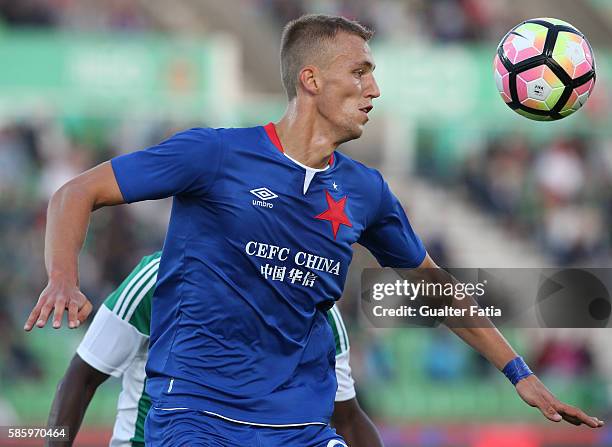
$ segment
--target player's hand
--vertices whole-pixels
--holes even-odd
[[[44,327],[53,311],[53,328],[60,328],[62,320],[65,310],[68,310],[68,328],[76,328],[87,319],[93,308],[91,303],[79,289],[77,286],[50,281],[41,294],[37,303],[30,314],[24,326],[24,330],[29,331],[33,328],[34,324],[40,328]]]
[[[595,417],[589,416],[580,409],[560,402],[544,385],[534,374],[521,380],[516,384],[516,390],[520,397],[528,404],[539,409],[545,417],[552,421],[557,422],[564,420],[574,425],[578,425],[585,424],[592,428],[597,428],[603,426],[604,422]]]

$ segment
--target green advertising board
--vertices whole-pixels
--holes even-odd
[[[228,89],[230,94],[224,96],[231,102],[231,93],[236,87],[230,84],[235,77],[227,75],[236,67],[229,56],[236,53],[224,39],[200,41],[157,35],[125,34],[116,35],[106,34],[97,35],[87,34],[14,31],[0,34],[0,111],[5,114],[35,110],[39,108],[62,114],[104,115],[109,114],[144,114],[148,116],[162,113],[187,118],[199,118],[227,112],[214,98]]]

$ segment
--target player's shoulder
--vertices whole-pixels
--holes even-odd
[[[381,187],[384,182],[384,179],[381,173],[376,169],[368,166],[361,162],[354,159],[339,151],[335,151],[334,156],[336,160],[338,170],[346,177],[353,179],[355,184],[359,185],[364,188],[370,188],[372,189],[371,193],[375,194],[381,190]]]
[[[253,140],[263,140],[265,136],[265,132],[262,126],[255,126],[251,127],[230,127],[216,128],[212,129],[224,143],[241,142],[253,142]]]
[[[184,148],[191,148],[194,150],[198,148],[219,149],[224,153],[234,148],[255,148],[268,142],[268,138],[265,130],[263,126],[255,126],[251,127],[195,127],[186,129],[178,132],[164,142],[177,144]]]
[[[220,139],[220,129],[207,127],[192,127],[194,128],[189,128],[179,131],[172,136],[171,139],[181,139],[188,140],[194,142],[208,142]]]
[[[148,334],[148,329],[150,317],[150,313],[151,299],[155,289],[161,256],[161,252],[155,252],[142,258],[138,264],[116,289],[110,294],[104,302],[104,304],[116,317],[126,321],[136,326],[144,334]]]
[[[143,256],[139,264],[147,264],[153,261],[155,261],[161,259],[162,254],[161,250],[151,254]]]
[[[162,254],[162,251],[159,251],[143,256],[126,279],[137,275],[144,270],[151,271],[156,274],[158,269]]]
[[[201,143],[216,144],[226,158],[230,154],[243,155],[245,149],[249,152],[254,151],[259,152],[257,148],[266,143],[266,134],[263,126],[256,126],[252,127],[230,127],[208,128],[194,128],[186,130],[187,135],[191,134],[191,138],[198,139]]]
[[[215,154],[226,156],[233,148],[244,147],[253,147],[254,140],[262,138],[262,132],[256,127],[191,127],[193,128],[183,130],[175,134],[165,142],[171,144],[179,145],[183,151],[186,147],[194,156],[201,155],[208,159]]]
[[[356,174],[378,180],[383,177],[377,169],[370,167],[363,163],[359,161],[354,159],[347,155],[339,151],[335,151],[334,156],[337,161],[339,169],[350,171]]]
[[[178,140],[186,143],[190,143],[196,147],[215,147],[225,149],[232,146],[233,142],[251,142],[255,139],[261,139],[263,135],[261,126],[253,127],[197,127],[190,128],[180,131],[173,136],[170,140]]]

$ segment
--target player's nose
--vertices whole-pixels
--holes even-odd
[[[372,99],[380,97],[381,93],[378,85],[373,75],[371,77],[371,81],[368,86],[368,87],[365,91],[365,96]]]

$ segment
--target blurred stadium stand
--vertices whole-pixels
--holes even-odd
[[[281,25],[305,12],[339,13],[362,21],[378,31],[373,47],[382,94],[364,137],[343,147],[343,151],[384,171],[433,255],[442,265],[467,267],[608,266],[612,256],[612,133],[609,125],[612,6],[604,0],[562,1],[491,0],[282,1],[276,0],[173,1],[153,0],[0,0],[0,52],[5,66],[0,73],[0,301],[4,304],[0,318],[0,424],[44,424],[55,387],[84,331],[44,330],[25,335],[20,327],[44,284],[43,243],[46,203],[52,192],[70,177],[116,154],[145,147],[184,127],[261,124],[279,118],[284,108],[277,55]],[[370,329],[358,309],[360,268],[375,265],[370,255],[357,247],[341,307],[351,334],[352,364],[363,404],[383,428],[387,446],[543,447],[612,445],[612,433],[609,428],[596,433],[549,424],[519,401],[503,377],[444,330]],[[600,68],[595,92],[584,110],[562,122],[534,124],[510,112],[497,96],[490,65],[495,48],[503,34],[522,19],[549,15],[570,21],[588,35]],[[612,416],[612,355],[607,343],[610,331],[513,330],[505,332],[556,393],[603,418]],[[95,214],[81,259],[82,288],[97,306],[141,257],[161,247],[167,218],[168,202],[116,207]],[[112,423],[119,383],[111,380],[97,395],[88,414],[80,445],[99,445]]]

